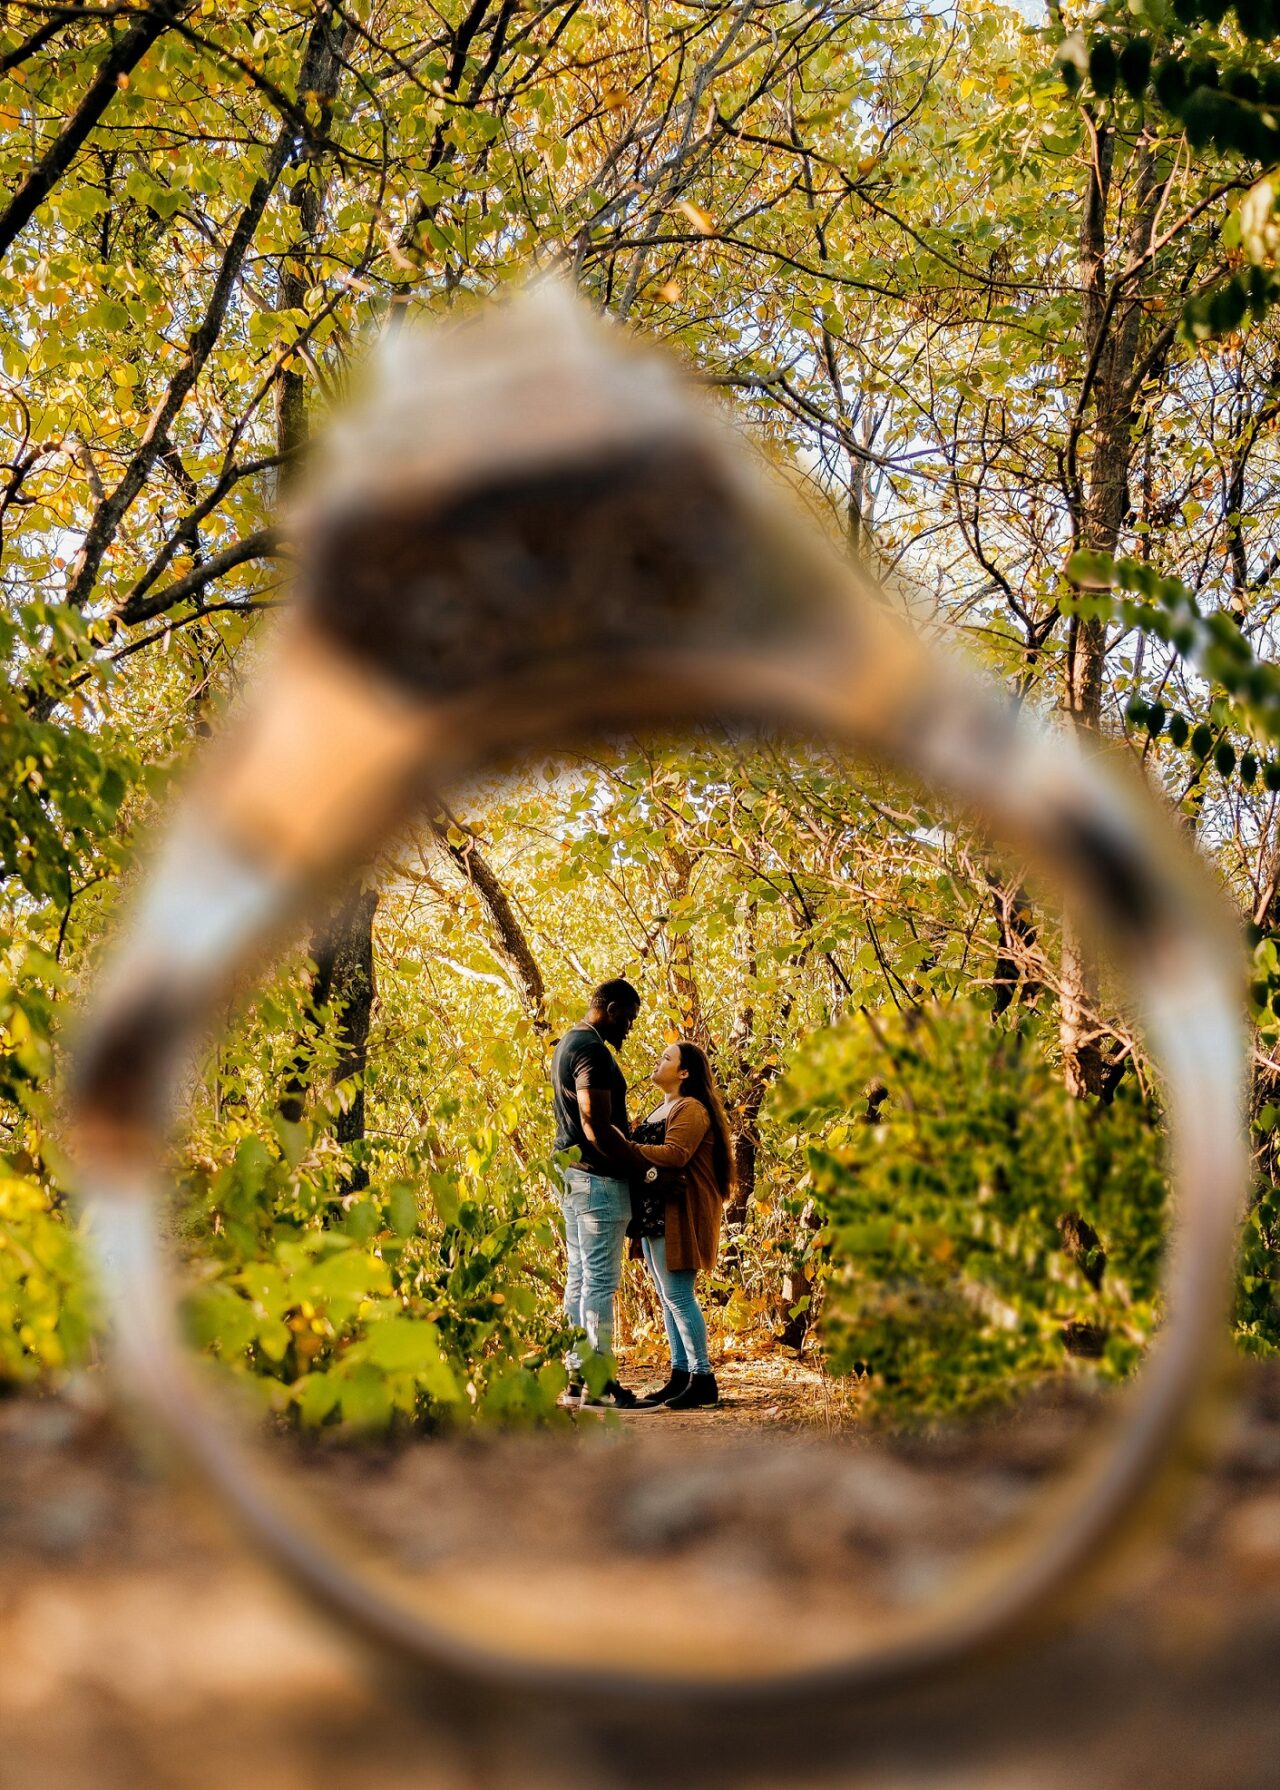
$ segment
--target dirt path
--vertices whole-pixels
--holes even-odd
[[[1280,1653],[1280,1373],[1254,1375],[1250,1406],[1213,1481],[1203,1486],[1177,1545],[1164,1548],[1142,1584],[1071,1632],[903,1715],[878,1698],[861,1708],[835,1765],[809,1761],[813,1729],[778,1729],[746,1756],[728,1735],[691,1752],[654,1720],[651,1750],[587,1738],[588,1718],[547,1730],[536,1706],[512,1726],[455,1702],[428,1716],[417,1693],[403,1699],[256,1572],[233,1543],[144,1466],[100,1414],[62,1401],[0,1405],[0,1787],[4,1790],[373,1790],[571,1790],[677,1781],[681,1762],[700,1783],[763,1790],[856,1783],[872,1789],[1121,1790],[1163,1782],[1200,1790],[1272,1790],[1280,1744],[1274,1672]],[[792,1659],[820,1659],[845,1646],[875,1614],[932,1594],[964,1553],[1012,1519],[1094,1418],[1089,1399],[1058,1397],[997,1426],[889,1446],[871,1442],[819,1378],[781,1359],[729,1363],[721,1410],[583,1421],[561,1435],[478,1437],[389,1448],[290,1450],[300,1486],[407,1581],[449,1590],[504,1632],[552,1626],[564,1641],[660,1645],[670,1616],[717,1657],[759,1657],[781,1642]]]
[[[701,1411],[638,1413],[625,1419],[628,1425],[657,1419],[668,1432],[692,1436],[723,1436],[741,1429],[765,1428],[781,1434],[804,1433],[840,1434],[850,1432],[858,1423],[858,1400],[849,1383],[829,1378],[810,1362],[797,1360],[792,1352],[731,1353],[716,1364],[720,1401],[716,1407]],[[624,1351],[620,1370],[625,1383],[638,1391],[650,1391],[664,1382],[668,1370],[666,1362]]]

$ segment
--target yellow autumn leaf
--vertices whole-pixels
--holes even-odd
[[[675,303],[680,299],[682,290],[678,282],[670,278],[656,289],[656,298],[665,303]]]
[[[716,233],[716,224],[712,217],[700,207],[687,200],[679,200],[676,205],[676,209],[681,212],[696,233],[703,236],[710,236]]]

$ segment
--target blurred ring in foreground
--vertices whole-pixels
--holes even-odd
[[[624,1721],[661,1706],[693,1727],[722,1711],[763,1719],[831,1707],[832,1696],[920,1682],[1057,1613],[1171,1467],[1186,1457],[1221,1364],[1228,1288],[1248,1168],[1241,1099],[1244,1056],[1229,931],[1203,876],[1152,804],[918,639],[667,361],[597,321],[558,289],[542,287],[445,330],[403,335],[381,360],[378,381],[337,427],[289,525],[300,554],[299,599],[271,641],[244,706],[207,757],[149,876],[81,1039],[71,1125],[122,1391],[165,1434],[273,1564],[343,1625],[443,1684],[545,1699]],[[1168,1097],[1176,1221],[1166,1272],[1167,1326],[1097,1450],[1049,1496],[1020,1540],[979,1559],[936,1607],[902,1613],[835,1656],[796,1662],[790,1636],[760,1637],[737,1658],[708,1655],[673,1628],[657,1649],[512,1625],[499,1608],[403,1590],[355,1561],[291,1504],[256,1447],[231,1423],[180,1344],[157,1224],[176,1067],[209,1030],[218,1000],[331,882],[363,861],[428,791],[482,766],[606,730],[713,721],[815,733],[905,771],[1035,858],[1105,934],[1138,1002]]]

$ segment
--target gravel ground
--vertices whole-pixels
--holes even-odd
[[[828,1718],[684,1733],[665,1709],[626,1739],[585,1704],[565,1715],[535,1701],[517,1714],[400,1683],[295,1606],[203,1511],[138,1458],[93,1396],[0,1404],[0,1790],[289,1790],[304,1786],[495,1790],[689,1781],[757,1790],[853,1783],[877,1790],[957,1785],[965,1790],[1119,1790],[1166,1783],[1206,1790],[1275,1790],[1280,1767],[1280,1373],[1255,1370],[1214,1472],[1195,1488],[1178,1530],[1066,1629],[936,1690],[831,1708]],[[847,1397],[782,1357],[726,1365],[724,1407],[712,1413],[583,1418],[556,1435],[468,1437],[357,1449],[276,1444],[306,1495],[401,1578],[445,1592],[503,1633],[552,1632],[567,1644],[640,1646],[659,1659],[670,1621],[714,1658],[824,1660],[886,1613],[933,1595],[968,1551],[1008,1526],[1099,1418],[1095,1398],[1065,1387],[998,1421],[908,1441],[868,1436]]]

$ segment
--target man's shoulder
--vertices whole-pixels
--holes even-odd
[[[572,1060],[591,1060],[607,1063],[613,1063],[612,1053],[591,1027],[571,1027],[561,1038],[555,1048],[555,1058],[561,1061]]]

